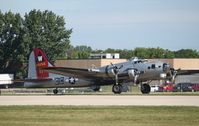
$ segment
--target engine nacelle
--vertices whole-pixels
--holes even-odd
[[[132,79],[134,82],[135,83],[137,83],[137,79],[139,76],[138,71],[135,69],[130,69],[129,71],[128,69],[128,74],[131,80]]]
[[[115,75],[114,71],[114,67],[108,65],[106,68],[106,74],[110,77],[114,77]]]
[[[135,74],[135,69],[130,69],[129,71],[128,69],[128,74],[131,79],[133,79],[135,77],[136,73]]]
[[[167,76],[166,73],[161,73],[160,76],[161,79],[166,79]]]

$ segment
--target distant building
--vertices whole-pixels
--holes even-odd
[[[14,75],[12,74],[0,74],[0,85],[11,84],[13,83]]]
[[[0,74],[0,88],[3,87],[7,88],[9,87],[7,86],[12,84],[14,79],[14,75],[12,74]]]
[[[120,57],[119,53],[101,53],[99,54],[92,54],[90,55],[90,59],[119,59]]]
[[[56,60],[55,62],[55,66],[69,67],[78,68],[87,68],[100,67],[108,65],[111,65],[112,62],[114,64],[124,62],[128,60],[126,59],[81,59],[79,60]]]

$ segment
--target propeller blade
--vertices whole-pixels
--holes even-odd
[[[123,63],[119,68],[120,70],[123,66]]]
[[[137,83],[137,78],[138,80],[139,75],[135,75],[134,79],[134,83]]]
[[[176,82],[175,81],[175,79],[177,75],[177,73],[179,69],[177,70],[173,69],[175,68],[170,68],[170,74],[172,83]]]
[[[110,62],[111,66],[116,66],[111,62]]]

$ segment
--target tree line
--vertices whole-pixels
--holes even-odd
[[[199,53],[197,50],[189,49],[181,49],[176,51],[172,51],[170,50],[157,47],[158,48],[142,48],[128,49],[130,50],[124,49],[113,49],[109,48],[105,50],[94,50],[89,46],[84,45],[80,45],[80,46],[73,47],[68,50],[68,59],[85,59],[89,58],[91,53],[95,54],[96,53],[118,53],[120,54],[120,58],[127,59],[129,59],[133,57],[137,57],[146,59],[161,58],[195,58],[199,58]]]
[[[89,58],[91,53],[120,53],[120,57],[128,59],[132,57],[149,58],[199,58],[199,54],[197,50],[189,49],[183,49],[176,51],[171,51],[167,49],[157,48],[136,48],[131,50],[123,49],[113,49],[109,48],[105,50],[95,50],[88,46],[84,45],[76,46],[72,46],[70,42],[70,36],[72,32],[72,29],[66,29],[66,25],[64,17],[57,15],[51,11],[46,10],[44,11],[36,10],[34,9],[22,16],[18,13],[12,13],[11,11],[4,13],[0,12],[0,73],[14,73],[18,78],[22,78],[27,76],[27,72],[28,62],[29,55],[34,48],[41,48],[46,54],[49,60],[53,62],[57,59],[61,58],[70,59],[84,59]]]

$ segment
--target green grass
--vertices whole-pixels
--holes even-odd
[[[199,107],[167,107],[163,106],[155,107],[132,106],[124,107],[109,107],[103,106],[105,107],[94,106],[96,107],[90,106],[83,107],[69,106],[0,106],[0,126],[50,126],[54,125],[59,126],[199,126]]]

